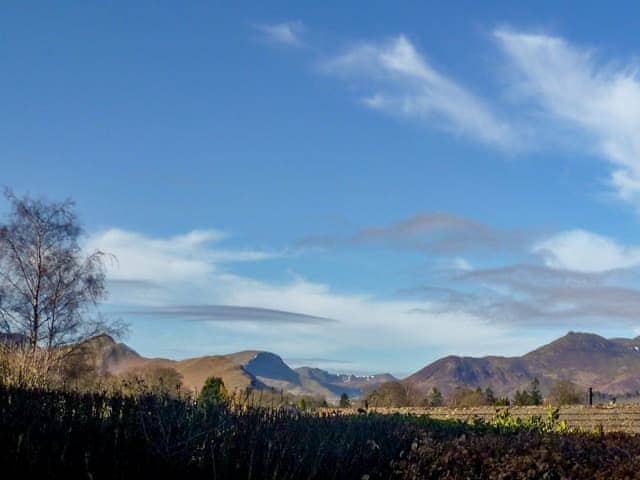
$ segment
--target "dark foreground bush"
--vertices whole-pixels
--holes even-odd
[[[280,410],[252,409],[233,411],[213,403],[204,408],[189,401],[157,395],[128,397],[0,388],[0,460],[4,478],[63,478],[114,479],[137,478],[230,479],[268,479],[485,478],[638,478],[640,470],[640,438],[630,435],[558,434],[531,427],[537,422],[515,428],[486,424],[471,425],[398,415],[319,415]]]
[[[189,401],[154,395],[128,397],[0,388],[0,459],[3,471],[23,478],[28,474],[46,478],[155,478],[263,479],[318,479],[361,478],[364,474],[374,478],[388,478],[392,472],[390,462],[424,430],[439,436],[461,433],[468,428],[463,424],[399,416],[344,416],[301,414],[293,411],[258,409],[231,411],[225,407],[211,404],[204,408]]]
[[[425,434],[413,444],[411,449],[394,462],[397,478],[410,479],[546,479],[550,480],[571,479],[640,479],[640,442],[638,437],[620,433],[600,436],[582,433],[569,433],[561,434],[529,432],[523,430],[514,434],[498,434],[494,432],[483,435],[463,435],[459,438],[438,441]]]

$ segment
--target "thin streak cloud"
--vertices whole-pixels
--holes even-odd
[[[268,24],[261,24],[255,25],[255,29],[262,33],[267,40],[271,42],[293,47],[299,47],[304,46],[302,35],[305,29],[301,21],[292,21],[287,22]]]
[[[496,113],[491,105],[454,80],[434,68],[406,36],[400,35],[383,42],[364,42],[337,55],[321,64],[321,70],[327,74],[345,78],[359,80],[363,92],[362,103],[370,108],[419,121],[505,149],[519,149],[522,141],[509,122]]]
[[[450,254],[469,251],[490,250],[498,250],[507,251],[520,248],[525,240],[524,233],[499,230],[471,219],[443,212],[424,212],[387,225],[363,227],[350,235],[342,236],[325,235],[309,236],[296,242],[296,248],[324,248],[378,244],[389,247],[445,254]],[[470,265],[458,257],[455,261],[461,269],[468,269]]]
[[[178,305],[174,306],[140,308],[117,311],[118,314],[166,318],[181,320],[217,322],[240,322],[296,324],[330,324],[338,322],[332,319],[292,312],[262,308],[224,305]]]

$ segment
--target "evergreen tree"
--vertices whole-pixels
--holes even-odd
[[[210,377],[207,378],[198,398],[198,403],[203,406],[218,405],[227,403],[228,395],[222,379],[218,377]]]
[[[427,398],[427,406],[435,407],[444,405],[444,398],[441,392],[435,387],[433,387]]]
[[[351,407],[351,402],[347,393],[343,393],[340,398],[339,405],[340,408],[347,408]]]
[[[514,402],[513,402],[515,406],[524,406],[529,405],[529,394],[526,390],[520,391],[521,390],[516,390],[514,397]]]
[[[514,397],[514,405],[521,406],[537,405],[541,405],[543,400],[541,393],[539,389],[539,380],[535,377],[530,384],[530,390],[526,390],[521,391],[517,390]]]
[[[493,391],[489,386],[485,390],[484,395],[488,404],[490,405],[494,405],[496,403],[496,399],[495,395]]]
[[[540,385],[539,381],[536,376],[532,381],[530,387],[530,405],[541,405],[543,401],[542,395],[539,389],[539,385]]]

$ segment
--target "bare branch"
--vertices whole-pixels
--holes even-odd
[[[117,332],[122,330],[91,311],[105,295],[104,260],[115,258],[99,250],[85,256],[77,243],[83,228],[79,226],[72,201],[51,202],[26,196],[18,197],[8,188],[4,193],[11,206],[7,221],[0,225],[0,332],[21,334],[25,336],[33,349],[42,346],[50,349],[80,341],[96,334],[110,331]]]

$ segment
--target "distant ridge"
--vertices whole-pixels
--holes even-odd
[[[592,333],[570,332],[568,334],[528,353],[520,357],[510,357],[490,356],[480,358],[453,356],[444,357],[430,364],[406,378],[403,382],[410,384],[420,391],[425,393],[436,387],[446,394],[450,393],[456,386],[489,387],[498,395],[513,395],[516,390],[526,388],[534,377],[539,379],[543,393],[547,392],[555,380],[562,379],[570,380],[584,388],[591,387],[598,391],[615,395],[640,390],[640,337],[632,339],[616,338],[608,339]]]

